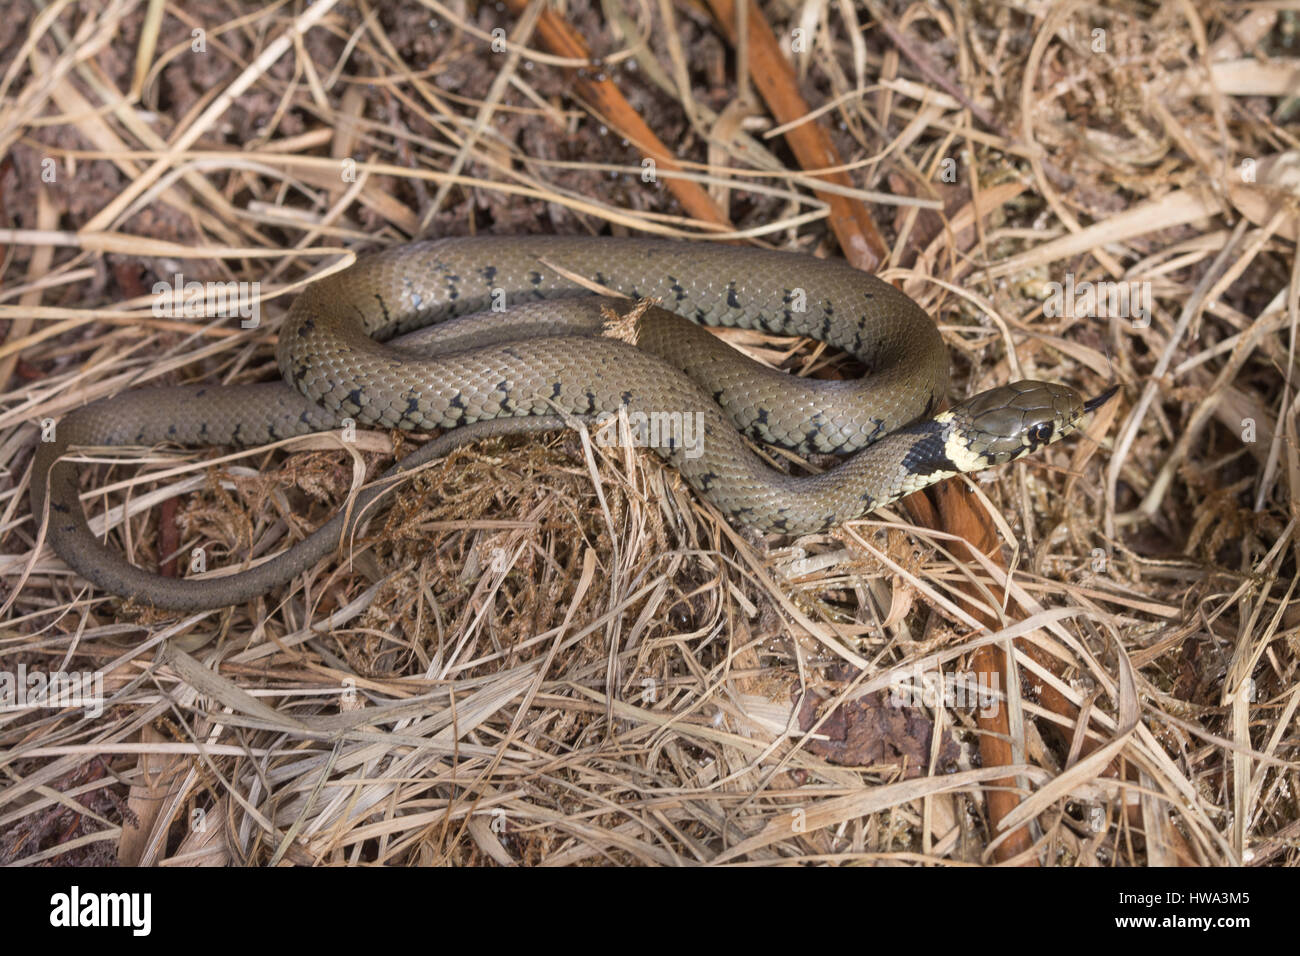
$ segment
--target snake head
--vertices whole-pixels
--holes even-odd
[[[1114,395],[1119,386],[1112,388],[1095,399],[1086,401],[1073,389],[1058,384],[1024,380],[983,392],[955,406],[947,413],[953,426],[948,443],[949,456],[965,471],[977,470],[1014,460],[1061,439],[1077,429],[1085,415],[1100,407]]]

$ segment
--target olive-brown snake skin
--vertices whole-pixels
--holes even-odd
[[[227,576],[175,580],[137,569],[90,534],[81,505],[75,466],[58,460],[73,445],[253,445],[339,426],[346,419],[382,427],[456,429],[402,461],[397,473],[482,435],[561,427],[567,414],[587,420],[622,409],[690,485],[734,522],[767,532],[814,532],[861,515],[952,474],[1008,462],[1067,435],[1112,393],[1089,402],[1062,385],[1023,381],[977,395],[931,418],[946,396],[947,357],[938,329],[918,305],[894,287],[841,261],[721,245],[648,240],[489,237],[432,241],[388,249],[312,284],[294,302],[280,330],[277,358],[285,381],[258,385],[141,389],[84,407],[66,416],[35,456],[30,504],[38,523],[48,516],[47,539],[72,569],[111,592],[168,609],[197,610],[231,605],[265,593],[334,550],[382,487],[366,489],[350,510],[269,561]],[[638,347],[599,334],[601,300],[569,276],[577,276],[626,297],[656,299],[665,310],[702,325],[742,327],[812,337],[856,355],[870,372],[861,382],[809,381],[757,366],[696,326],[652,308],[641,319]],[[737,431],[802,452],[854,453],[824,474],[800,477],[774,470],[752,451]],[[383,339],[436,323],[445,323],[396,347]]]

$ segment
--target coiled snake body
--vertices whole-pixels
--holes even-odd
[[[985,392],[929,418],[946,396],[947,364],[943,342],[930,318],[907,295],[843,262],[729,246],[646,240],[484,237],[416,243],[372,255],[309,286],[294,303],[281,329],[277,357],[285,382],[245,386],[140,389],[78,409],[59,422],[54,440],[38,446],[30,502],[39,523],[49,502],[47,539],[70,567],[107,590],[168,609],[193,610],[237,604],[284,582],[338,546],[353,518],[340,514],[307,538],[267,562],[225,577],[169,579],[136,568],[93,537],[84,519],[74,465],[58,461],[71,445],[253,445],[338,426],[348,419],[385,427],[456,430],[425,445],[395,468],[396,474],[482,435],[559,428],[567,415],[588,419],[625,409],[631,419],[696,424],[695,442],[669,428],[656,448],[696,490],[737,523],[765,531],[799,533],[830,528],[953,474],[1008,462],[1067,435],[1111,393],[1089,402],[1062,385],[1024,381]],[[697,326],[729,326],[808,336],[850,352],[867,365],[868,377],[854,382],[807,381],[755,365]],[[640,319],[638,347],[599,334],[605,300],[583,286],[574,275],[624,296],[659,300]],[[745,443],[739,432],[800,451],[854,453],[827,473],[799,478],[771,468]],[[359,515],[384,488],[375,485],[360,494],[350,513]],[[385,344],[384,338],[427,326],[432,329]]]

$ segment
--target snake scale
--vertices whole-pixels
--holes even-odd
[[[855,518],[945,477],[1008,462],[1068,435],[1115,390],[1088,402],[1061,385],[1024,380],[974,396],[937,415],[947,390],[947,353],[934,323],[913,300],[889,284],[842,261],[725,245],[638,239],[527,237],[438,239],[384,250],[311,284],[296,298],[280,330],[276,356],[284,381],[244,386],[184,386],[135,390],[73,410],[36,452],[31,487],[31,510],[57,553],[80,575],[109,591],[166,609],[199,610],[235,604],[263,594],[339,547],[360,514],[406,470],[484,435],[553,429],[575,416],[589,422],[625,409],[628,421],[665,423],[654,449],[733,522],[766,532],[809,533]],[[135,567],[92,535],[85,520],[74,463],[59,460],[73,446],[180,444],[250,446],[340,426],[350,419],[359,424],[408,429],[453,429],[414,452],[316,532],[267,561],[224,576],[166,578]],[[855,355],[869,371],[861,381],[811,381],[756,365],[699,326],[728,326],[811,337]],[[621,296],[658,301],[640,319],[637,346],[601,334],[603,298],[577,278]],[[741,435],[800,451],[852,455],[821,475],[793,476],[765,464]]]

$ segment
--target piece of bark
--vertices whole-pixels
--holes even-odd
[[[749,71],[753,82],[778,124],[791,123],[812,111],[799,92],[795,71],[783,54],[772,30],[754,0],[748,0],[747,30]],[[830,223],[846,259],[864,271],[873,271],[888,257],[888,248],[862,202],[837,193],[813,190],[828,205]],[[819,170],[841,167],[844,163],[825,128],[815,119],[788,129],[784,135],[802,170]],[[734,47],[738,41],[736,0],[708,0],[720,26]],[[818,178],[837,185],[851,187],[855,185],[845,171],[818,174]]]
[[[617,85],[607,78],[605,71],[592,57],[586,42],[560,14],[548,7],[539,15],[535,34],[549,51],[560,56],[591,61],[592,67],[571,69],[576,94],[600,116],[602,121],[660,167],[670,171],[680,171],[682,167],[667,146],[663,144],[622,94]],[[665,176],[666,185],[688,214],[701,221],[728,228],[730,224],[724,212],[719,210],[705,190],[693,181]],[[507,7],[516,16],[521,16],[528,6],[528,0],[506,0]]]

